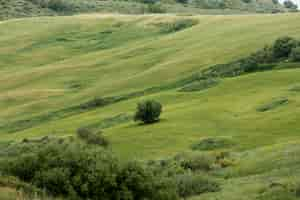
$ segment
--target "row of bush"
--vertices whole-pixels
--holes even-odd
[[[73,1],[65,0],[28,0],[30,1],[36,5],[40,6],[42,8],[48,8],[55,11],[60,12],[69,12],[73,10],[74,10],[75,6],[76,6],[74,2]]]
[[[19,144],[15,144],[10,147],[10,151],[16,148],[16,152],[7,154],[6,159],[0,160],[0,170],[7,175],[15,176],[24,181],[46,191],[53,196],[61,196],[73,199],[78,199],[131,200],[141,199],[166,200],[174,200],[204,193],[217,191],[220,189],[218,183],[209,177],[201,175],[195,172],[210,170],[214,162],[212,157],[206,156],[183,154],[173,159],[158,161],[141,162],[133,161],[125,163],[121,162],[108,150],[98,146],[90,145],[73,140],[66,139],[43,141],[42,145],[36,144],[31,146],[29,141]],[[87,133],[83,133],[84,138]]]
[[[202,71],[199,78],[205,79],[219,77],[233,77],[252,72],[261,71],[271,70],[276,67],[279,63],[284,62],[300,62],[300,41],[299,41],[291,37],[284,36],[286,37],[281,37],[276,40],[271,46],[266,46],[262,49],[256,52],[245,58],[225,64],[218,64]]]
[[[265,46],[263,49],[258,51],[252,55],[250,57],[258,63],[270,63],[284,60],[288,59],[292,61],[300,61],[300,41],[299,41],[294,38],[286,36],[278,38],[273,45],[269,46]]]
[[[279,62],[286,61],[299,62],[300,60],[300,41],[297,40],[291,37],[286,36],[278,38],[271,46],[266,46],[262,49],[249,56],[248,58],[242,60],[241,63],[241,68],[246,72],[250,72],[262,70],[265,70],[262,65],[265,64],[277,63]]]

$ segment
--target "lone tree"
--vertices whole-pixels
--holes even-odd
[[[136,112],[134,118],[135,121],[141,121],[145,124],[148,124],[153,123],[159,120],[160,115],[162,111],[162,106],[159,102],[152,100],[148,100],[138,103]]]

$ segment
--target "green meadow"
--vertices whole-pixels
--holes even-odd
[[[157,15],[136,15],[90,14],[64,17],[43,17],[11,20],[0,22],[0,144],[20,142],[24,139],[37,139],[45,136],[64,137],[74,135],[79,127],[89,127],[95,131],[101,131],[111,144],[111,148],[121,160],[135,159],[139,160],[168,158],[184,151],[191,151],[191,146],[204,138],[226,138],[233,143],[224,149],[233,153],[234,166],[211,172],[220,179],[222,190],[216,193],[208,193],[190,199],[209,200],[217,199],[234,200],[271,199],[282,200],[297,199],[294,192],[280,185],[293,188],[300,176],[299,148],[300,138],[300,63],[295,63],[290,67],[286,67],[247,74],[230,78],[221,78],[210,88],[188,91],[181,90],[184,85],[177,83],[214,65],[228,63],[245,57],[269,44],[280,36],[290,36],[300,40],[300,14],[252,15],[223,15],[181,16],[169,14]],[[147,99],[153,99],[162,103],[163,111],[160,122],[149,125],[140,125],[132,120],[138,102]],[[79,106],[98,98],[113,98],[118,99],[104,106],[81,110]],[[11,190],[0,186],[0,193],[4,195],[4,200],[9,200]]]

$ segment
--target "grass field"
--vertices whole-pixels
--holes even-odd
[[[281,199],[276,195],[277,189],[287,199],[296,199],[290,192],[268,186],[274,182],[294,184],[299,176],[299,161],[296,157],[299,151],[300,133],[300,70],[296,64],[295,68],[253,73],[232,78],[221,79],[215,86],[205,90],[189,92],[181,92],[178,87],[159,88],[150,92],[144,92],[156,86],[171,85],[175,82],[216,64],[227,63],[246,56],[272,42],[278,37],[288,35],[299,39],[300,27],[300,14],[209,16],[143,15],[100,15],[95,14],[67,17],[44,17],[5,21],[0,24],[0,117],[0,144],[19,141],[25,138],[37,138],[49,135],[62,137],[75,134],[76,130],[81,127],[89,126],[102,131],[111,143],[111,147],[121,159],[155,159],[168,157],[182,151],[189,151],[192,144],[208,137],[223,137],[231,139],[234,145],[230,146],[229,151],[235,152],[236,165],[231,168],[217,171],[217,176],[230,178],[222,181],[224,189],[216,194],[207,194],[195,199]],[[135,112],[136,103],[143,99],[156,99],[164,105],[161,122],[143,127],[129,119]],[[134,97],[102,107],[88,110],[69,110],[97,97],[112,97],[128,95],[134,93],[140,94]],[[180,22],[193,22],[193,26],[178,30],[173,28]],[[278,104],[283,98],[285,103]],[[129,118],[119,119],[123,115]],[[260,108],[267,109],[263,113]]]

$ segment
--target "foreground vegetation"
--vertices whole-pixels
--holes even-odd
[[[152,199],[173,200],[207,192],[214,192],[219,190],[218,183],[209,177],[198,174],[202,171],[206,172],[211,169],[214,159],[212,156],[208,157],[201,154],[190,156],[180,155],[173,159],[161,161],[152,161],[144,164],[136,161],[121,164],[113,155],[109,150],[106,150],[98,146],[88,145],[73,138],[63,139],[55,139],[46,138],[36,141],[32,141],[26,140],[19,144],[13,145],[1,149],[1,171],[6,175],[12,175],[45,191],[49,194],[55,196],[60,196],[75,199]],[[31,193],[35,192],[40,193],[38,189],[32,189]],[[19,186],[26,189],[26,184]]]

